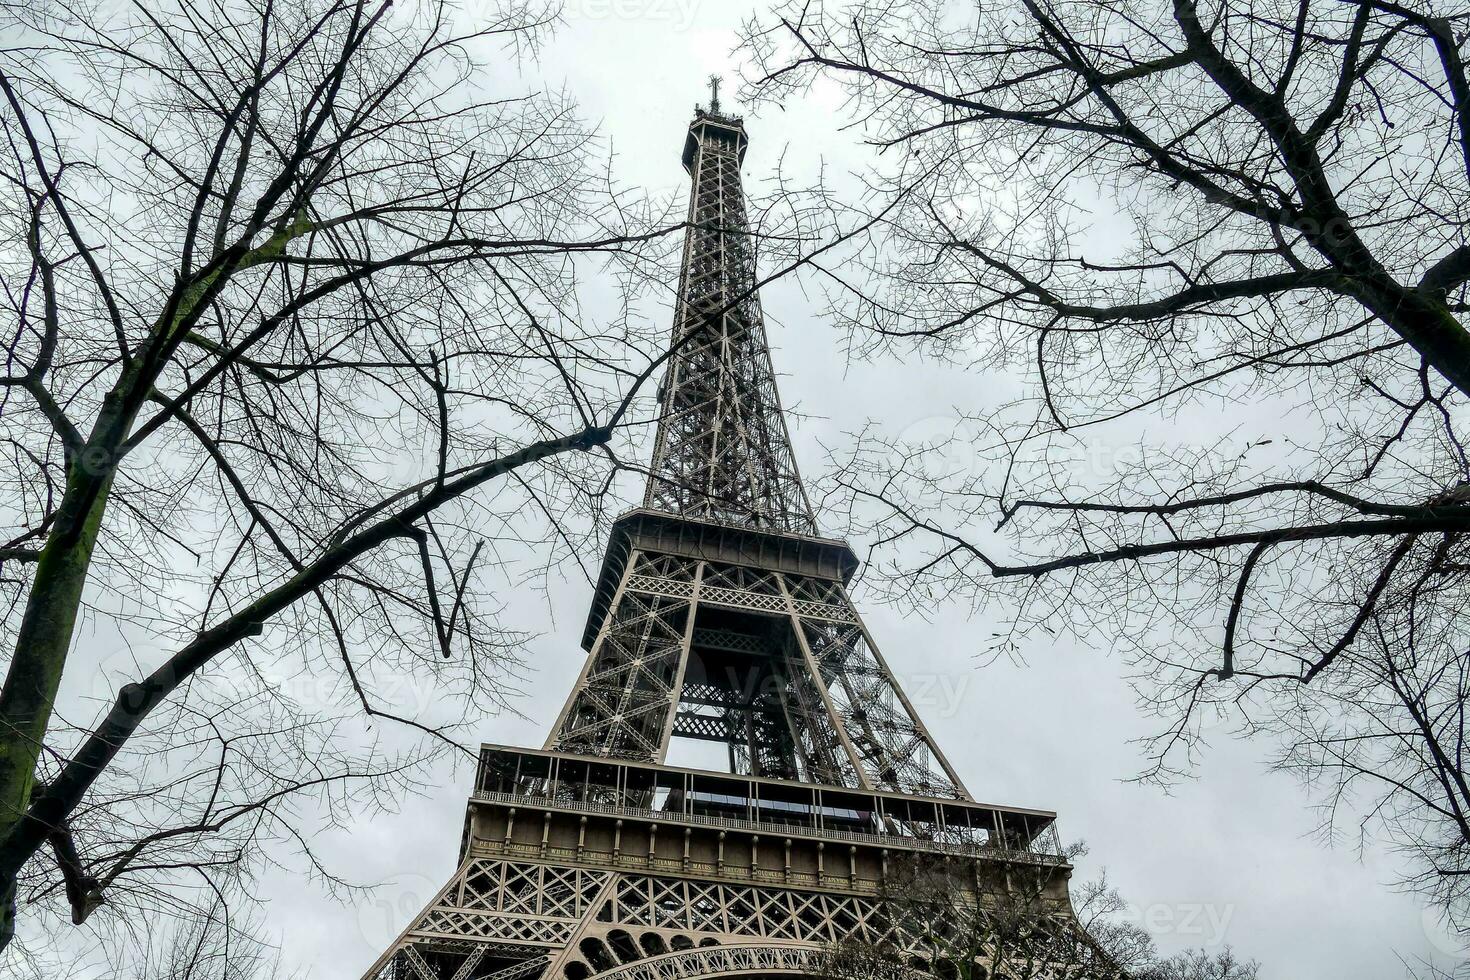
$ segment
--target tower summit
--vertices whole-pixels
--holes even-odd
[[[747,221],[739,171],[748,141],[741,121],[712,110],[696,110],[681,157],[692,178],[688,222],[671,342],[675,351],[660,392],[662,413],[644,506],[686,517],[772,530],[814,534],[817,527],[799,478],[778,396],[756,289],[755,255]],[[711,77],[712,105],[717,107],[718,79]]]
[[[691,178],[688,225],[658,430],[643,505],[614,521],[582,642],[589,655],[542,750],[484,745],[454,875],[369,971],[368,980],[625,980],[812,973],[824,948],[848,936],[892,937],[876,900],[891,857],[905,852],[945,856],[976,875],[1003,875],[1010,865],[1054,869],[1054,892],[1064,901],[1067,864],[1055,854],[1053,813],[975,803],[896,682],[845,591],[858,562],[847,544],[821,536],[798,472],[781,407],[756,289],[756,260],[738,171],[748,143],[741,119],[721,112],[714,77],[709,109],[696,109],[681,156]],[[668,765],[670,746],[686,739],[723,746],[727,772]]]

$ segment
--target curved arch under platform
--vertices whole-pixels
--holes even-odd
[[[678,950],[620,965],[594,975],[593,980],[694,980],[698,978],[752,976],[792,976],[821,977],[821,950],[813,948],[756,944],[718,944]]]

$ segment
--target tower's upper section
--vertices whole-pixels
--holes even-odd
[[[720,112],[714,100],[710,110],[698,109],[690,125],[682,159],[692,178],[688,223],[671,343],[673,349],[660,393],[660,419],[644,507],[685,517],[770,531],[815,535],[816,525],[798,473],[778,396],[756,288],[756,248],[748,224],[739,170],[748,140],[740,119]]]
[[[700,144],[713,140],[727,141],[735,146],[737,167],[743,161],[748,143],[748,138],[740,118],[726,115],[720,112],[707,110],[701,107],[696,107],[694,120],[690,124],[682,155],[682,163],[691,176],[695,175],[694,164]]]

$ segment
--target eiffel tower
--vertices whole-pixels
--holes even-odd
[[[845,591],[859,561],[845,542],[821,537],[793,457],[764,330],[739,170],[748,141],[741,119],[720,111],[716,81],[708,109],[697,108],[681,154],[692,184],[670,363],[660,393],[662,411],[643,505],[614,522],[583,636],[587,659],[543,749],[483,745],[454,875],[366,974],[365,980],[663,980],[717,976],[816,975],[824,951],[847,936],[881,939],[892,930],[877,900],[891,861],[909,854],[941,856],[973,875],[1044,868],[1064,901],[1068,866],[1057,852],[1053,813],[975,802],[902,691]],[[727,749],[727,773],[666,764],[674,739],[713,742]]]

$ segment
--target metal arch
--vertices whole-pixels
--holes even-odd
[[[588,980],[697,980],[708,977],[763,976],[775,975],[826,978],[832,975],[823,969],[824,949],[815,947],[742,944],[727,945],[721,944],[668,953],[627,964],[595,975]],[[905,980],[930,980],[930,976],[909,966],[894,975]]]
[[[622,965],[595,975],[591,980],[693,980],[706,977],[765,975],[825,976],[820,969],[822,949],[815,947],[743,944],[739,945],[712,945],[667,953]]]

